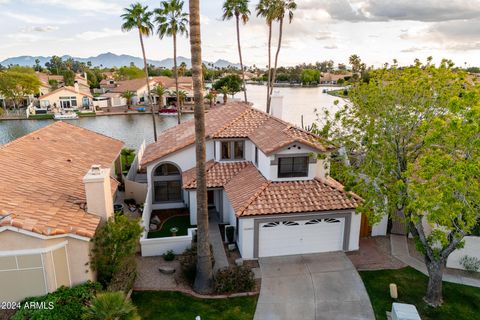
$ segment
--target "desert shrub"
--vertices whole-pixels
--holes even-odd
[[[164,255],[163,253],[163,257],[165,261],[173,261],[175,258],[175,252],[174,254],[173,250],[168,250]]]
[[[214,288],[215,292],[220,294],[225,293],[248,292],[253,290],[255,286],[255,282],[254,275],[250,267],[244,266],[234,266],[218,271],[215,276],[215,281]]]
[[[101,285],[96,282],[88,282],[71,288],[62,286],[55,291],[46,295],[32,298],[27,298],[21,302],[22,307],[27,303],[33,303],[44,304],[45,308],[22,308],[10,319],[15,320],[22,320],[26,319],[37,320],[72,320],[81,319],[84,307],[87,306],[94,297],[101,289]]]
[[[480,270],[480,259],[466,255],[460,259],[460,263],[465,269],[466,270],[470,272],[479,272]]]
[[[121,320],[136,320],[140,319],[136,308],[131,301],[126,299],[125,294],[121,291],[117,291],[115,292],[107,292],[99,294],[93,299],[89,307],[84,309],[84,313],[82,317],[83,320],[106,320],[110,319]]]

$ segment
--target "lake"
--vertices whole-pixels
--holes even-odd
[[[89,118],[82,118],[75,120],[69,120],[68,122],[118,139],[124,141],[127,147],[135,148],[139,146],[145,139],[148,143],[153,141],[153,126],[151,114],[136,114],[132,115],[101,116]],[[330,110],[334,109],[333,103],[337,98],[321,92],[324,88],[318,87],[316,88],[275,88],[284,98],[283,119],[296,125],[301,126],[301,118],[303,114],[303,125],[309,125],[316,121],[315,109],[326,109]],[[40,128],[52,123],[54,120],[10,120],[8,121],[0,121],[0,144],[4,144]],[[265,111],[266,92],[266,87],[257,85],[247,85],[247,92],[249,101],[253,102],[255,107],[261,110]],[[177,117],[160,117],[156,117],[157,130],[160,132],[177,124]],[[186,114],[182,116],[184,120],[193,118],[193,114]],[[243,92],[236,95],[235,98],[243,98]]]

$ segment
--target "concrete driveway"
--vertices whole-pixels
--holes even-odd
[[[318,320],[322,319],[329,320],[341,319],[374,320],[374,315],[368,295],[361,279],[353,265],[343,252],[261,258],[259,260],[262,276],[262,284],[254,320]]]

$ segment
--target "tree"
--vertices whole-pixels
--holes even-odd
[[[268,54],[267,77],[267,97],[266,112],[270,114],[270,107],[269,103],[271,80],[271,75],[272,77],[271,68],[271,50],[272,30],[272,26],[273,22],[276,18],[276,13],[275,4],[276,0],[261,0],[256,7],[257,17],[263,17],[266,21],[268,28]]]
[[[235,17],[236,24],[237,44],[240,63],[242,75],[242,81],[243,87],[245,104],[248,102],[247,97],[245,78],[245,71],[243,65],[242,52],[241,48],[240,33],[240,18],[245,26],[248,21],[251,13],[248,7],[249,0],[226,0],[223,5],[223,20],[228,20]]]
[[[267,102],[267,113],[269,113],[271,101],[271,96],[273,93],[273,86],[276,80],[276,74],[279,55],[282,43],[283,29],[284,20],[287,13],[288,15],[288,20],[290,24],[293,19],[293,12],[297,7],[297,6],[294,0],[275,0],[274,7],[274,12],[273,16],[275,20],[279,21],[279,32],[277,50],[275,56],[274,66],[273,70],[273,74],[271,80],[271,84]]]
[[[97,271],[97,280],[106,288],[116,276],[127,264],[131,264],[136,251],[138,241],[144,229],[140,225],[138,220],[131,219],[124,215],[120,215],[109,219],[97,232],[93,240],[93,245],[91,261],[93,270]]]
[[[59,75],[61,70],[62,70],[65,68],[63,63],[62,58],[59,57],[54,55],[54,56],[51,57],[50,61],[46,62],[45,65],[46,67],[52,74]]]
[[[162,108],[163,106],[163,99],[164,97],[167,93],[167,89],[161,85],[159,85],[154,88],[152,93],[156,95],[157,95],[158,99],[158,104],[159,108]]]
[[[12,100],[14,107],[15,107],[23,101],[24,97],[35,94],[39,93],[41,82],[36,76],[33,71],[26,71],[27,69],[23,70],[22,68],[12,68],[5,71],[0,72],[0,94],[7,100]]]
[[[303,84],[308,85],[312,84],[313,83],[319,83],[321,74],[320,75],[320,71],[312,69],[306,69],[302,72],[301,79]]]
[[[216,92],[212,90],[210,90],[206,96],[205,94],[205,100],[206,98],[209,102],[210,108],[212,108],[213,107],[216,96]]]
[[[146,76],[145,75],[144,70],[140,69],[134,65],[132,66],[123,66],[119,68],[116,72],[116,76],[118,80],[129,80],[138,79]]]
[[[180,0],[170,0],[168,1],[162,1],[159,8],[154,10],[155,14],[155,21],[157,25],[157,33],[162,40],[164,36],[171,36],[173,39],[174,65],[176,93],[177,115],[178,125],[181,121],[181,107],[179,94],[178,80],[179,72],[177,66],[177,35],[184,35],[188,37],[188,32],[187,28],[188,20],[188,14],[182,11],[184,2]]]
[[[171,90],[170,95],[178,97],[179,100],[178,101],[177,109],[181,109],[183,106],[188,94],[187,93],[187,92],[183,90],[178,90],[180,91],[172,91]]]
[[[130,109],[133,101],[133,96],[134,98],[135,94],[133,91],[126,91],[121,94],[122,99],[123,98],[126,99],[127,108]]]
[[[228,99],[227,95],[229,94],[229,87],[225,85],[216,90],[222,94],[223,94],[223,104],[225,105],[227,103]]]
[[[187,70],[187,66],[185,62],[182,62],[180,65],[178,72],[179,72],[179,76],[182,77],[186,75]]]
[[[35,63],[34,67],[35,71],[37,71],[41,72],[42,70],[42,68],[40,64],[40,60],[37,58],[35,59]]]
[[[130,300],[126,300],[125,294],[121,291],[114,292],[107,292],[98,294],[91,302],[90,306],[84,309],[85,310],[82,315],[82,319],[87,320],[139,320],[141,319],[137,312],[136,308]]]
[[[216,90],[221,90],[222,87],[227,87],[227,93],[232,95],[232,97],[237,93],[241,91],[242,89],[242,85],[243,81],[242,80],[238,75],[234,74],[232,74],[224,77],[218,80],[213,84],[213,88]]]
[[[442,276],[445,263],[450,253],[455,249],[461,247],[463,236],[469,233],[480,216],[479,189],[479,111],[478,106],[479,88],[470,83],[463,72],[455,72],[452,68],[453,64],[445,60],[437,67],[429,61],[423,65],[417,60],[415,65],[401,69],[394,66],[371,71],[369,83],[357,82],[349,92],[350,102],[336,115],[334,120],[326,120],[321,133],[326,137],[336,141],[342,151],[335,156],[339,161],[332,162],[332,173],[365,199],[359,211],[367,214],[372,224],[388,214],[393,221],[392,231],[403,232],[406,227],[414,236],[424,255],[429,277],[429,282],[425,299],[427,303],[435,307],[442,303]],[[423,222],[428,224],[431,230],[425,229]]]
[[[73,86],[75,82],[75,74],[72,70],[66,69],[62,70],[61,70],[59,74],[63,76],[63,81],[65,86]]]
[[[151,21],[152,12],[148,11],[148,6],[143,6],[138,2],[134,4],[131,4],[129,8],[124,8],[125,13],[121,15],[122,20],[123,18],[123,23],[121,27],[123,31],[130,31],[135,28],[138,30],[139,37],[141,46],[144,63],[144,67],[145,77],[147,88],[147,104],[149,104],[152,115],[153,126],[154,134],[154,139],[156,143],[157,137],[156,124],[153,103],[152,105],[150,94],[150,85],[148,73],[148,66],[145,51],[143,40],[143,36],[148,36],[152,33],[153,29],[153,25]]]
[[[200,27],[200,9],[199,0],[189,0],[190,23],[190,39],[192,63],[192,70],[195,106],[194,116],[195,120],[196,169],[197,186],[197,269],[194,284],[194,290],[200,293],[210,293],[213,289],[213,272],[209,238],[208,219],[208,207],[206,177],[206,168],[205,170],[206,158],[205,125],[205,113],[203,99],[202,66],[201,32]]]

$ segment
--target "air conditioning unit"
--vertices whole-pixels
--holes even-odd
[[[392,305],[392,309],[391,316],[392,320],[421,320],[421,319],[417,310],[415,306],[410,304],[394,303]]]

